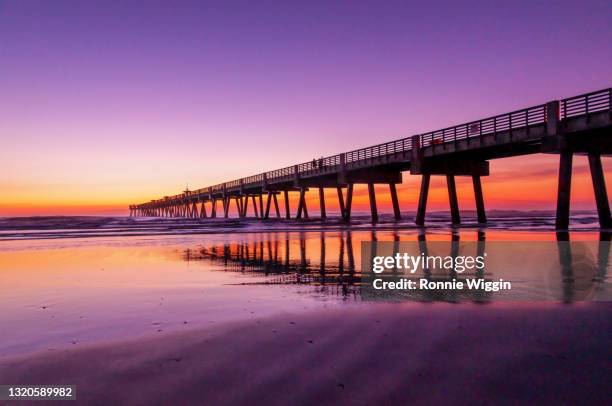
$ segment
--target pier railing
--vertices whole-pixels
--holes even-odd
[[[597,91],[565,99],[560,102],[560,111],[561,119],[583,115],[602,111],[611,110],[612,102],[612,88]]]
[[[469,138],[475,138],[498,133],[545,123],[546,117],[546,105],[540,105],[532,107],[467,123],[427,133],[420,135],[420,146],[426,146],[447,143]]]

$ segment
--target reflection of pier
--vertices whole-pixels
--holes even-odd
[[[340,295],[347,297],[374,298],[369,291],[367,296],[360,290],[364,284],[369,282],[361,271],[359,250],[355,253],[354,232],[344,232],[296,233],[287,232],[252,235],[248,241],[185,250],[182,258],[187,261],[208,261],[226,271],[237,272],[262,277],[252,284],[281,284],[314,286],[317,293]],[[568,233],[559,233],[558,238],[558,271],[543,275],[544,281],[548,280],[548,290],[539,291],[542,300],[556,299],[565,302],[584,300],[604,286],[610,261],[610,233],[602,233],[595,254],[579,241],[570,245],[564,244],[569,238]],[[472,301],[478,303],[485,303],[495,299],[494,292],[482,290],[418,290],[400,291],[394,298],[400,300],[427,302],[443,301],[448,302]],[[467,254],[466,250],[479,257],[485,253],[486,233],[479,230],[476,241],[469,248],[460,244],[459,234],[453,234],[450,242],[427,241],[425,234],[417,235],[417,250],[425,255],[440,254],[455,257]],[[425,268],[414,274],[403,275],[399,269],[392,270],[390,276],[416,281],[423,278],[431,282],[460,281],[465,283],[467,279],[481,279],[494,282],[499,276],[488,273],[486,268],[470,272],[442,271]],[[402,242],[397,232],[392,232],[392,241],[385,232],[385,240],[393,243],[393,255],[399,252],[400,243],[414,242],[413,237]],[[378,236],[375,231],[366,238],[370,241],[378,241]]]
[[[579,242],[570,243],[570,237],[568,232],[557,232],[556,235],[560,267],[561,285],[561,291],[558,298],[565,303],[570,303],[575,301],[584,299],[601,287],[605,285],[608,268],[610,264],[611,233],[603,230],[599,235],[596,257],[590,258],[583,245]]]
[[[421,176],[421,187],[415,223],[424,226],[431,175],[446,178],[452,223],[461,223],[455,181],[457,175],[472,179],[478,223],[487,223],[481,178],[489,175],[489,160],[540,153],[559,155],[556,228],[560,230],[567,229],[569,225],[572,161],[575,154],[587,154],[600,225],[603,229],[612,227],[612,222],[600,156],[612,154],[612,139],[609,135],[612,124],[612,87],[463,124],[335,155],[195,190],[186,190],[180,194],[129,206],[131,216],[210,218],[217,217],[217,206],[221,211],[219,217],[227,218],[232,204],[241,218],[248,216],[249,204],[254,217],[264,220],[270,218],[272,209],[280,219],[279,195],[284,202],[284,217],[291,218],[289,193],[299,195],[295,218],[309,218],[306,193],[313,189],[318,192],[320,217],[326,219],[325,189],[337,195],[342,219],[350,223],[354,184],[367,184],[372,223],[379,220],[375,184],[388,186],[395,219],[399,220],[401,216],[396,184],[401,183],[404,173]]]
[[[297,241],[290,233],[260,234],[261,239],[253,241],[235,243],[202,248],[198,250],[185,250],[183,258],[188,261],[207,260],[215,264],[222,264],[225,270],[248,273],[258,276],[266,276],[265,284],[305,284],[325,287],[327,292],[340,293],[344,296],[357,295],[362,275],[356,271],[353,250],[353,244],[350,232],[341,232],[337,235],[329,236],[322,232],[319,239],[306,239],[305,233],[300,233]],[[308,257],[308,250],[318,248],[316,258]],[[336,251],[333,259],[329,252],[332,243]]]
[[[262,276],[266,279],[255,284],[297,284],[312,285],[326,288],[330,292],[346,296],[359,294],[359,289],[363,283],[361,270],[356,265],[352,233],[348,231],[334,233],[325,232],[317,233],[275,233],[254,235],[255,240],[184,250],[183,259],[187,261],[209,261],[216,265],[221,264],[224,270],[251,274],[255,276]],[[417,301],[442,301],[453,302],[464,300],[479,302],[488,302],[492,293],[477,290],[460,292],[450,291],[415,290],[407,292],[402,299]],[[465,273],[459,274],[453,270],[442,274],[425,269],[423,275],[406,275],[406,279],[416,280],[423,278],[433,282],[456,280],[464,281],[468,278],[485,278],[485,269],[471,274]],[[455,233],[449,245],[449,255],[456,257],[461,254],[459,250],[459,235]],[[485,232],[478,232],[477,256],[485,252]],[[417,238],[421,252],[428,253],[428,244],[423,233]],[[398,252],[400,240],[399,234],[393,233],[394,252]],[[377,241],[377,232],[371,232],[370,241]]]

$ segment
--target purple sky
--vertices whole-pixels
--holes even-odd
[[[0,208],[24,207],[37,196],[49,205],[87,205],[93,202],[118,205],[178,192],[187,181],[195,188],[352,149],[612,85],[612,1],[504,2],[363,2],[221,1],[217,2],[151,1],[0,1],[0,158],[2,162]]]

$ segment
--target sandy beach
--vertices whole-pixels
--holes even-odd
[[[382,305],[300,314],[289,314],[150,338],[111,342],[73,349],[68,348],[0,359],[0,380],[5,384],[77,384],[77,403],[88,404],[329,404],[340,402],[355,404],[416,403],[474,404],[527,402],[541,404],[604,404],[609,400],[612,321],[609,304],[583,304],[568,306],[544,303],[479,305],[421,304]]]

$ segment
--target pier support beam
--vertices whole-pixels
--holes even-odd
[[[287,190],[284,191],[284,195],[285,211],[286,219],[290,219],[291,217],[290,212],[290,208],[289,195]]]
[[[205,201],[202,201],[201,203],[201,207],[200,218],[207,218],[208,216],[207,217],[206,205]]]
[[[416,221],[416,225],[423,226],[425,222],[425,218],[429,187],[430,181],[430,174],[422,174],[420,193],[417,212]]]
[[[350,221],[352,203],[353,193],[353,189],[354,185],[351,183],[349,183],[347,189],[347,194],[345,212],[345,221]]]
[[[472,178],[475,197],[476,206],[477,212],[478,223],[483,223],[483,224],[487,222],[484,204],[484,201],[480,176],[481,175],[473,175]]]
[[[224,197],[223,200],[223,206],[224,214],[224,218],[228,218],[229,213],[230,199],[229,197]]]
[[[401,220],[401,216],[398,198],[396,189],[396,185],[393,183],[389,183],[389,187],[390,191],[394,214],[395,221],[396,220]]]
[[[242,196],[236,196],[235,201],[236,199],[236,204],[240,218],[244,217],[244,207],[243,200]]]
[[[343,193],[342,189],[339,185],[337,188],[338,199],[339,201],[340,213],[343,219],[345,218],[345,207]]]
[[[320,213],[321,219],[326,219],[325,196],[324,198],[324,188],[320,187],[319,186],[319,191],[320,209]]]
[[[454,175],[446,175],[447,185],[449,196],[449,202],[451,214],[451,220],[453,225],[460,224],[460,215],[459,211],[457,195],[456,190],[455,179]]]
[[[216,211],[217,203],[217,199],[215,198],[216,199],[212,199],[211,216],[211,218],[216,218]]]
[[[279,207],[278,201],[276,193],[272,195],[274,196],[273,197],[277,218],[279,218],[281,217]]]
[[[248,210],[248,201],[249,203],[248,195],[245,195],[240,198],[242,210],[242,215],[241,217],[245,218],[247,214]]]
[[[296,214],[296,218],[299,219],[301,219],[302,218],[303,206],[305,192],[305,188],[301,188],[299,193],[298,206]]]
[[[254,195],[252,195],[252,203],[253,207],[254,215],[255,218],[259,217],[257,201],[256,200],[256,196]],[[245,211],[245,215],[246,217],[246,213]],[[248,201],[248,196],[247,199]]]
[[[265,212],[264,216],[263,214],[263,219],[268,219],[272,200],[272,192],[268,192],[267,197]]]
[[[296,217],[297,219],[301,219],[303,214],[304,219],[305,218],[309,218],[308,211],[306,203],[305,195],[307,188],[303,187],[301,188],[300,189],[300,193],[297,212]]]
[[[571,188],[572,166],[573,156],[573,152],[563,151],[560,155],[558,182],[558,188],[557,205],[555,226],[557,230],[564,230],[568,229],[569,225],[570,196]]]
[[[600,154],[592,153],[588,153],[588,157],[591,175],[594,191],[600,226],[602,228],[612,228],[612,222],[608,198],[603,171]]]
[[[304,192],[303,209],[304,218],[308,219],[309,217],[308,209],[307,206],[305,197],[305,193]]]
[[[374,223],[378,222],[378,215],[376,201],[375,191],[374,184],[370,183],[368,185],[368,191],[370,204],[371,214],[371,219],[372,223]]]

